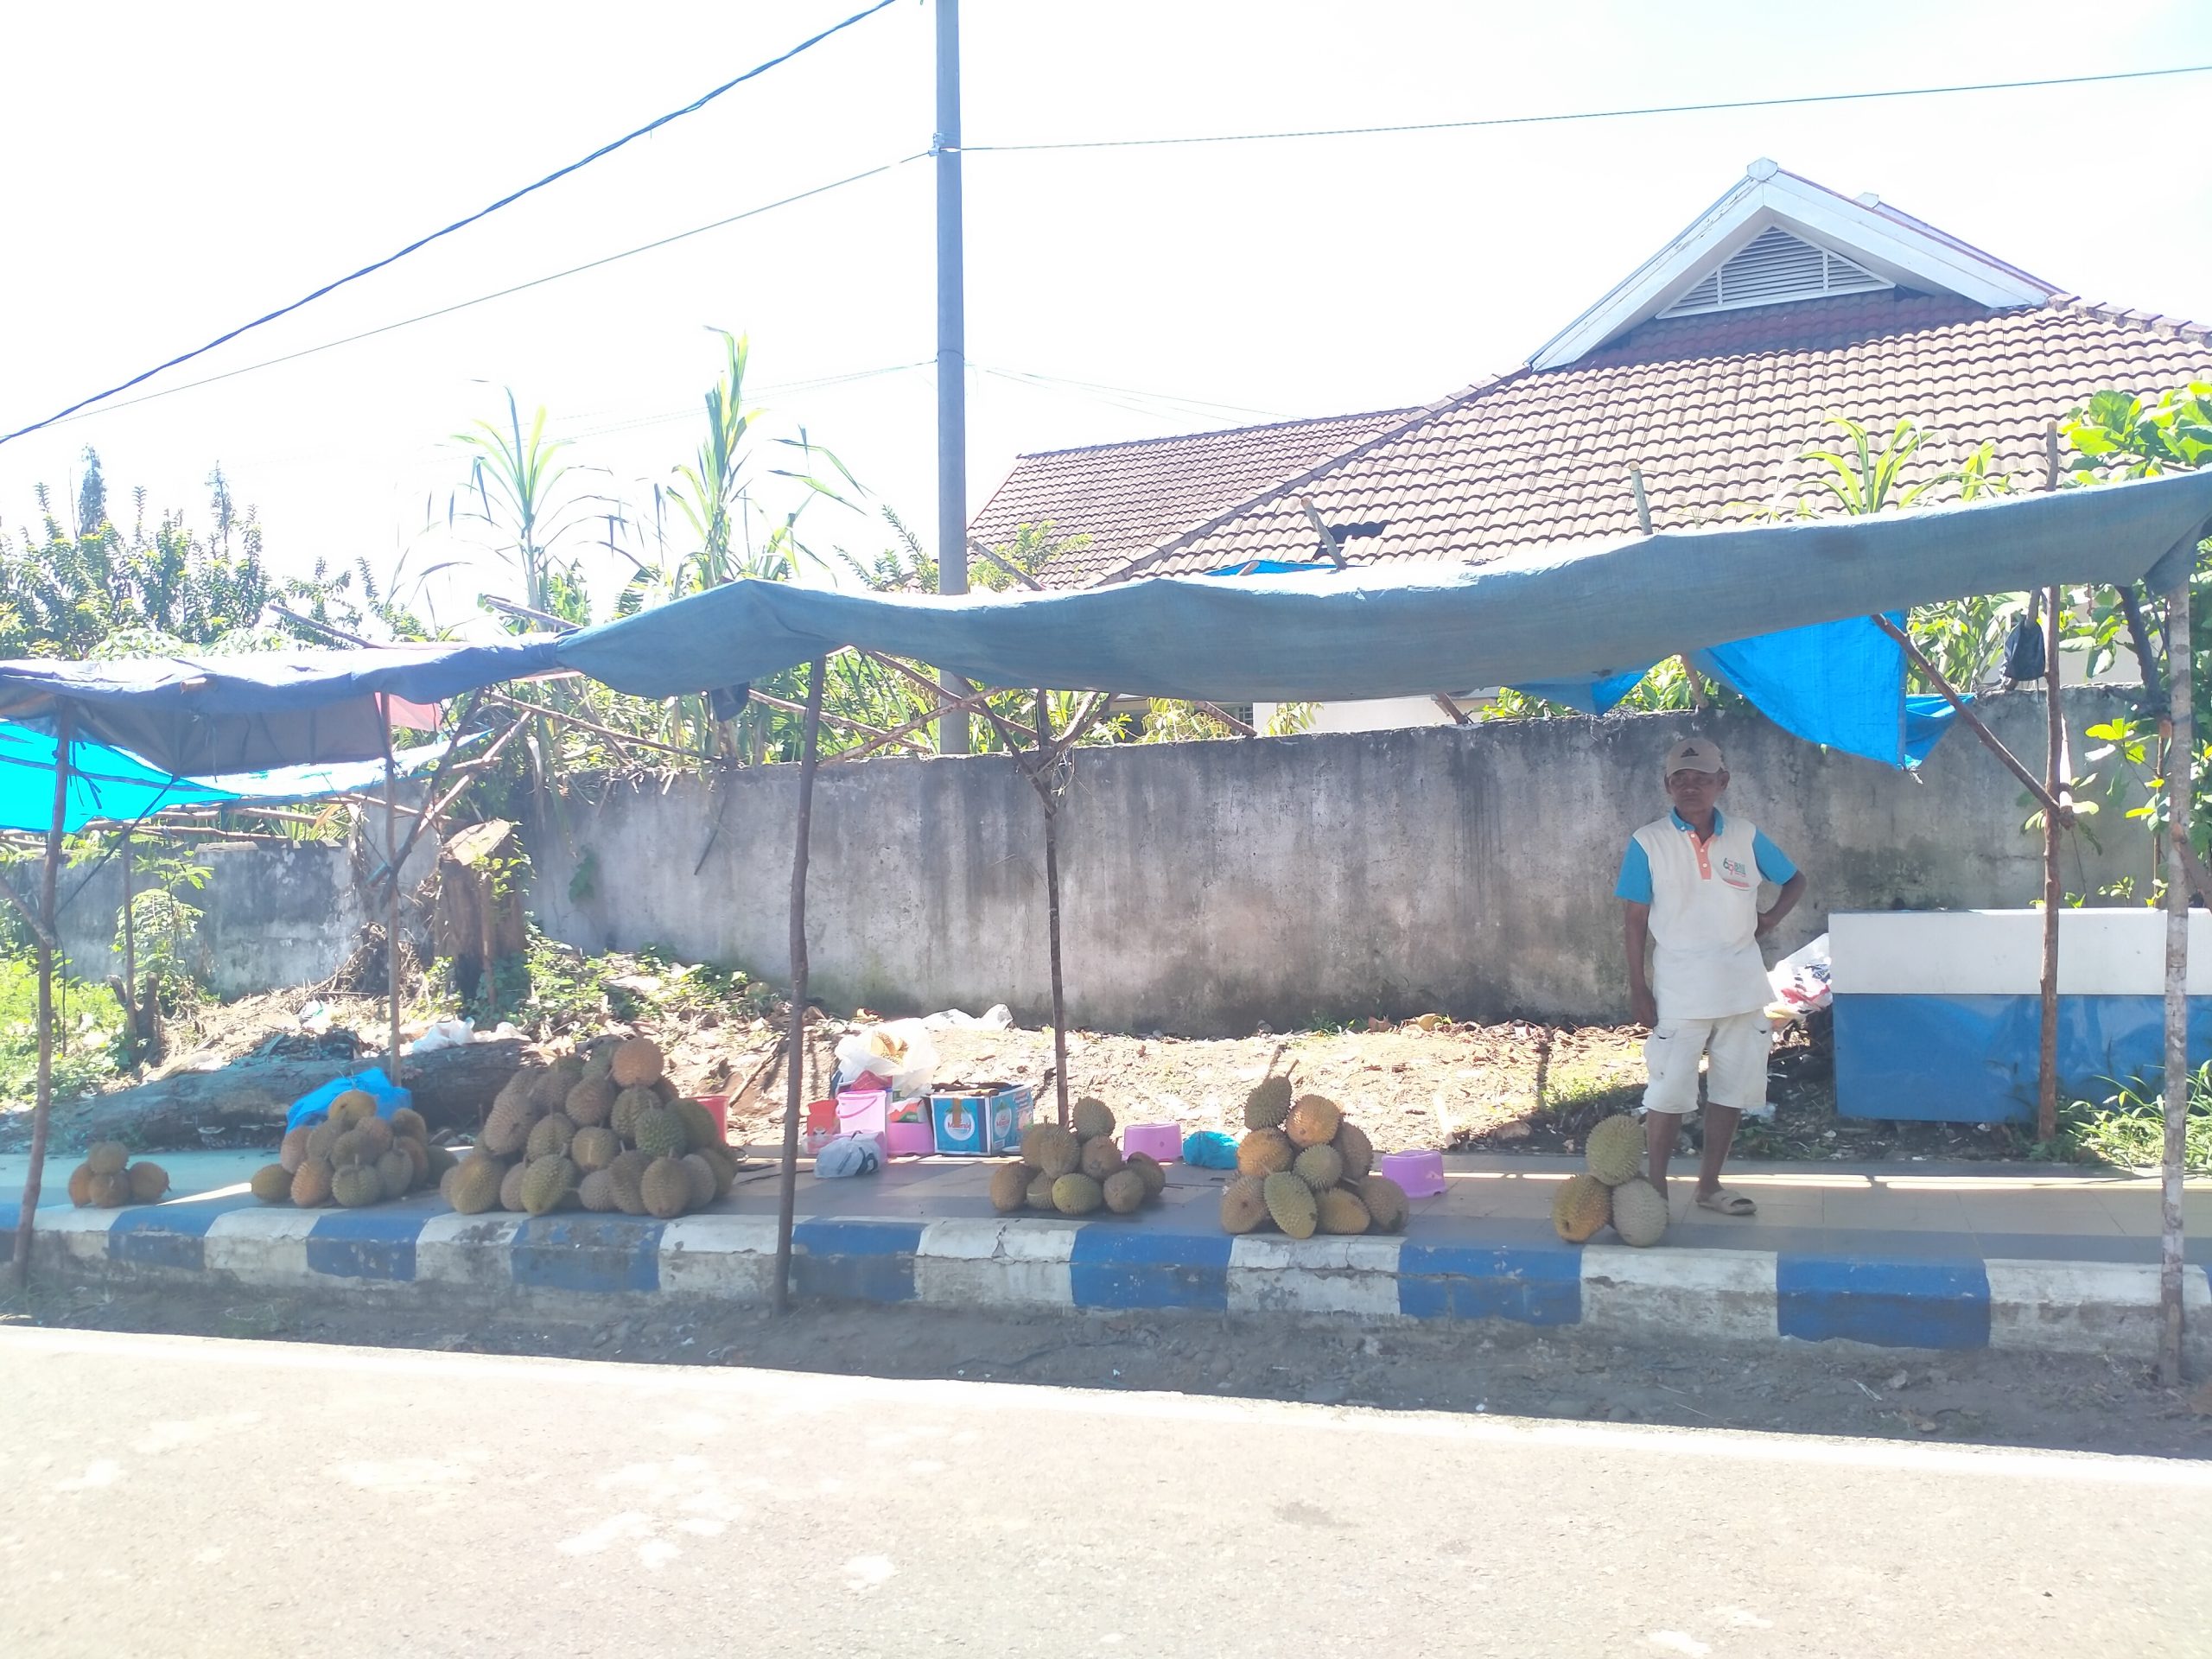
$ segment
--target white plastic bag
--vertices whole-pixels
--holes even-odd
[[[1014,1019],[1007,1004],[995,1004],[981,1016],[974,1016],[958,1009],[944,1010],[925,1017],[920,1023],[931,1030],[957,1029],[1009,1030],[1014,1027]]]
[[[1776,964],[1768,975],[1774,998],[1769,1007],[1770,1018],[1794,1019],[1831,1006],[1829,938],[1825,932]]]
[[[837,1062],[836,1086],[842,1089],[866,1072],[887,1080],[895,1098],[927,1093],[932,1084],[938,1056],[924,1021],[908,1019],[883,1023],[842,1039],[835,1051]]]
[[[473,1022],[465,1019],[451,1019],[434,1025],[412,1044],[406,1046],[404,1052],[413,1054],[423,1054],[445,1048],[464,1046],[470,1042],[473,1032]]]

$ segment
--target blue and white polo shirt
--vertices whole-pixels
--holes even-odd
[[[1772,995],[1756,936],[1760,881],[1783,884],[1797,873],[1796,865],[1755,824],[1731,819],[1716,810],[1713,835],[1702,842],[1676,811],[1636,830],[1625,851],[1616,889],[1617,898],[1650,906],[1651,982],[1661,1021],[1720,1019],[1764,1008]]]

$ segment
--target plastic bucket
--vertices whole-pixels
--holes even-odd
[[[1124,1154],[1146,1154],[1162,1164],[1180,1160],[1183,1138],[1181,1126],[1173,1123],[1130,1124],[1122,1134]]]
[[[1380,1174],[1399,1185],[1410,1198],[1438,1196],[1446,1190],[1441,1151],[1407,1151],[1383,1154],[1380,1160]]]

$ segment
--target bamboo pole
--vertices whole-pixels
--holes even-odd
[[[58,717],[54,801],[42,868],[40,912],[42,931],[37,948],[37,1051],[35,1105],[29,1164],[22,1192],[15,1246],[16,1276],[19,1287],[28,1284],[35,1216],[39,1201],[51,1119],[54,1020],[53,982],[56,955],[58,874],[66,823],[73,721],[66,705]]]
[[[2183,850],[2190,838],[2193,782],[2193,658],[2190,603],[2191,569],[2185,569],[2168,597],[2166,634],[2171,735],[2165,773],[2168,809],[2165,902],[2167,921],[2164,972],[2164,1106],[2161,1172],[2160,1332],[2158,1372],[2162,1384],[2173,1388],[2181,1382],[2183,1327],[2183,1158],[2191,1081],[2188,1050],[2189,885],[2185,878]]]
[[[2040,1011],[2037,1136],[2046,1144],[2056,1137],[2058,1089],[2058,975],[2060,913],[2063,902],[2061,827],[2058,813],[2046,810],[2043,815],[2044,911],[2041,948]],[[2045,594],[2046,786],[2053,800],[2060,798],[2067,783],[2063,776],[2064,732],[2059,656],[2061,590],[2054,585]]]
[[[1062,951],[1060,888],[1057,846],[1058,802],[1049,786],[1046,772],[1054,763],[1048,695],[1040,689],[1037,693],[1038,778],[1044,817],[1050,976],[1058,1122],[1065,1129],[1071,1122]]]
[[[396,774],[392,749],[388,700],[378,702],[384,715],[384,800],[385,814],[385,856],[389,882],[386,921],[389,1015],[389,1058],[388,1079],[394,1087],[404,1086],[401,1062],[400,1009],[401,980],[398,932],[400,878],[397,860]]]
[[[1878,613],[1870,619],[1884,632],[1899,643],[1907,656],[1952,707],[1960,719],[2012,773],[2047,813],[2056,815],[2063,824],[2070,825],[2073,820],[2072,810],[2058,800],[2035,773],[2009,751],[1911,639],[1906,632]]]
[[[786,1051],[786,1094],[780,1176],[774,1294],[774,1310],[781,1314],[790,1308],[790,1266],[792,1249],[798,1152],[804,1078],[803,1064],[809,963],[805,933],[807,881],[812,801],[818,757],[818,741],[826,660],[817,656],[811,664],[805,710],[790,903],[790,945],[791,987]]]

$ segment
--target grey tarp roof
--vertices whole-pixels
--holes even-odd
[[[856,594],[747,580],[560,639],[559,661],[634,696],[668,696],[755,679],[843,645],[857,645],[949,669],[982,683],[1239,702],[1378,698],[1611,673],[1679,652],[1938,601],[2056,583],[2121,584],[2150,575],[2169,553],[2186,550],[2212,526],[2212,469],[2202,472],[1958,506],[1630,538],[1479,565],[1398,566],[1240,579],[1160,578],[1077,592],[947,599]]]

